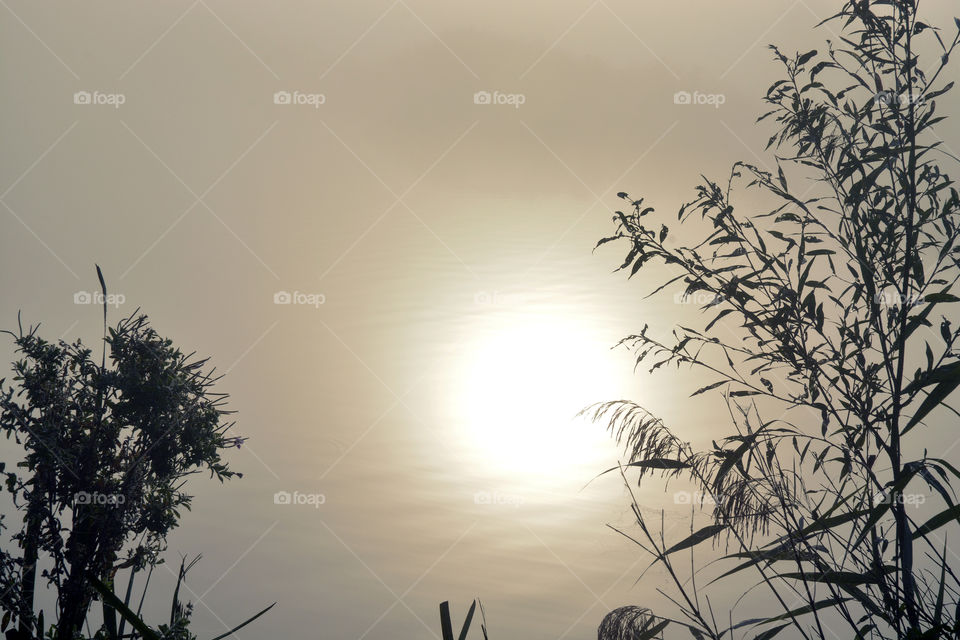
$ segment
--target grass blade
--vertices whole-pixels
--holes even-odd
[[[88,575],[88,577],[94,587],[99,593],[103,601],[111,606],[140,633],[144,640],[161,640],[160,636],[151,629],[118,598],[113,593],[106,585],[93,575]]]
[[[254,621],[255,620],[260,617],[275,606],[277,602],[275,602],[264,609],[247,620],[226,632],[212,639],[213,640],[221,640]]]

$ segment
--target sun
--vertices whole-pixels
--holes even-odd
[[[513,474],[530,474],[544,476],[571,472],[576,467],[595,468],[607,451],[609,440],[602,428],[574,417],[579,410],[594,402],[610,399],[617,389],[608,345],[587,327],[575,321],[538,316],[500,319],[474,339],[463,362],[459,408],[464,418],[465,438],[488,469]]]

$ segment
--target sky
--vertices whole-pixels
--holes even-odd
[[[701,173],[722,180],[736,159],[771,167],[760,98],[780,72],[766,44],[789,51],[821,48],[837,27],[812,28],[838,5],[824,0],[629,2],[624,0],[441,2],[436,0],[223,2],[219,1],[37,3],[0,0],[0,137],[5,143],[0,159],[0,327],[42,323],[46,337],[97,342],[101,320],[95,263],[108,281],[111,323],[140,308],[162,335],[216,363],[246,445],[229,458],[245,477],[222,486],[198,476],[189,485],[196,504],[170,539],[168,562],[203,553],[188,582],[199,637],[212,637],[275,600],[278,607],[237,637],[344,638],[426,638],[439,634],[437,605],[448,598],[459,618],[476,596],[483,600],[492,637],[591,638],[604,614],[618,605],[651,603],[664,577],[654,570],[634,585],[646,563],[637,549],[604,525],[629,522],[628,497],[616,479],[589,480],[619,458],[601,426],[571,419],[580,408],[597,401],[630,397],[702,441],[715,433],[716,406],[687,398],[699,381],[668,372],[648,377],[615,342],[649,324],[663,336],[693,309],[670,298],[643,300],[650,285],[613,273],[623,254],[593,246],[613,229],[610,218],[622,190],[671,212],[690,197]],[[660,486],[638,494],[683,531],[689,511]],[[163,569],[148,592],[148,620],[167,611],[173,576]],[[950,25],[948,2],[930,2],[929,22]],[[948,148],[960,148],[956,122],[938,128]]]

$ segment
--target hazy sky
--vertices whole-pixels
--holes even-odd
[[[604,613],[625,603],[652,604],[658,573],[633,586],[646,561],[604,524],[628,521],[623,490],[614,480],[579,488],[617,458],[599,428],[568,420],[588,402],[628,397],[645,403],[681,429],[705,438],[712,409],[685,399],[696,386],[669,372],[653,379],[633,374],[629,354],[607,348],[648,322],[663,334],[690,308],[640,299],[650,288],[611,273],[621,253],[590,250],[606,232],[621,189],[673,212],[702,174],[724,179],[732,161],[770,162],[762,150],[771,130],[755,124],[766,87],[779,77],[767,43],[788,51],[821,48],[834,27],[810,30],[839,3],[816,0],[629,2],[621,0],[444,2],[423,0],[343,2],[35,2],[0,0],[0,134],[5,146],[0,158],[0,326],[42,322],[48,338],[97,340],[101,315],[83,294],[97,290],[94,262],[101,265],[116,302],[112,322],[141,306],[161,333],[216,362],[249,445],[230,458],[245,477],[222,488],[197,477],[195,509],[170,539],[170,563],[182,553],[205,555],[189,578],[198,635],[208,638],[276,599],[280,605],[239,637],[426,638],[439,631],[436,604],[449,598],[459,618],[474,596],[484,600],[493,638],[592,637]],[[160,576],[148,597],[155,623],[168,607],[170,576]],[[322,506],[275,504],[277,491],[322,496]],[[956,2],[930,2],[930,22],[952,25]],[[960,147],[956,121],[939,131],[948,146]],[[699,104],[675,104],[676,92],[689,92]],[[954,97],[940,111],[957,111]]]

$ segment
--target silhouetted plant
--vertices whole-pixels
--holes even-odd
[[[472,603],[470,607],[457,639],[460,640],[466,640],[476,610],[479,604],[481,616],[481,630],[484,640],[488,640],[485,615],[482,604],[479,599],[475,599]],[[442,640],[454,640],[454,635],[451,615],[448,601],[443,601],[440,605],[440,611]]]
[[[104,305],[104,347],[99,363],[79,340],[71,344],[42,340],[36,326],[10,334],[21,358],[13,364],[13,385],[0,379],[0,430],[25,450],[18,471],[5,471],[6,487],[22,517],[22,528],[13,536],[23,553],[0,552],[0,604],[5,612],[3,628],[16,619],[19,638],[40,637],[46,633],[43,621],[33,614],[38,560],[43,556],[50,566],[41,575],[57,593],[56,639],[72,640],[79,634],[95,592],[91,578],[111,585],[118,569],[131,570],[125,603],[129,603],[135,572],[159,563],[168,533],[177,526],[182,508],[190,509],[191,497],[183,491],[187,476],[206,470],[221,481],[237,475],[220,457],[225,448],[239,447],[243,439],[226,435],[233,423],[223,422],[225,396],[211,390],[217,378],[204,370],[207,363],[181,351],[151,328],[146,317],[136,312],[108,330]],[[103,616],[107,638],[122,635],[122,625],[117,629],[115,608],[105,603]],[[98,268],[105,299],[107,291]]]
[[[607,614],[601,623],[598,630],[598,637],[603,640],[639,640],[654,637],[669,624],[669,620],[662,620],[655,617],[649,609],[637,606],[624,606],[616,609]]]
[[[148,626],[140,616],[140,611],[134,612],[129,608],[129,587],[126,600],[122,601],[114,594],[112,588],[95,577],[90,577],[91,583],[105,603],[121,615],[123,620],[118,630],[108,625],[96,636],[95,640],[117,640],[124,637],[124,624],[129,622],[135,631],[135,636],[145,640],[196,640],[197,636],[188,630],[192,611],[192,604],[182,602],[179,597],[180,588],[188,572],[199,560],[199,555],[188,564],[185,558],[181,561],[177,580],[172,599],[169,623],[161,625],[155,630]],[[277,604],[273,603],[240,624],[211,639],[222,640],[260,617]]]
[[[703,293],[709,320],[702,329],[677,327],[667,342],[642,332],[623,340],[652,371],[668,364],[698,366],[716,379],[694,393],[721,392],[736,432],[699,451],[643,408],[627,401],[604,403],[584,411],[607,425],[628,456],[619,472],[689,478],[712,504],[712,523],[673,544],[657,533],[634,500],[638,542],[665,568],[679,595],[671,598],[683,616],[658,619],[685,627],[694,638],[773,637],[785,629],[804,638],[952,638],[960,636],[960,580],[951,565],[942,528],[960,520],[951,485],[960,473],[949,461],[928,455],[917,438],[933,418],[959,414],[945,403],[960,382],[959,331],[941,311],[959,299],[955,286],[960,274],[960,196],[938,161],[957,161],[936,136],[936,98],[951,89],[942,74],[960,39],[918,19],[919,0],[853,0],[825,22],[842,22],[843,35],[826,50],[788,56],[771,47],[786,76],[769,88],[764,99],[778,128],[766,147],[776,149],[774,170],[736,162],[726,185],[704,178],[693,200],[680,207],[678,221],[688,235],[682,243],[668,242],[670,231],[643,202],[620,192],[631,207],[615,214],[616,234],[599,242],[625,241],[630,247],[621,268],[633,275],[658,262],[673,272],[654,293],[680,282],[684,295]],[[729,569],[715,578],[722,585],[745,570],[755,572],[776,612],[751,620],[717,622],[694,561],[693,546],[723,536],[736,551],[724,557]],[[915,522],[905,510],[904,497],[911,484],[926,483],[944,505],[924,522]],[[689,551],[693,581],[682,578],[673,553]],[[734,186],[743,183],[759,195],[748,205],[734,198]],[[802,189],[789,184],[784,167],[795,177],[811,178]],[[769,209],[749,211],[763,197],[776,201]]]

